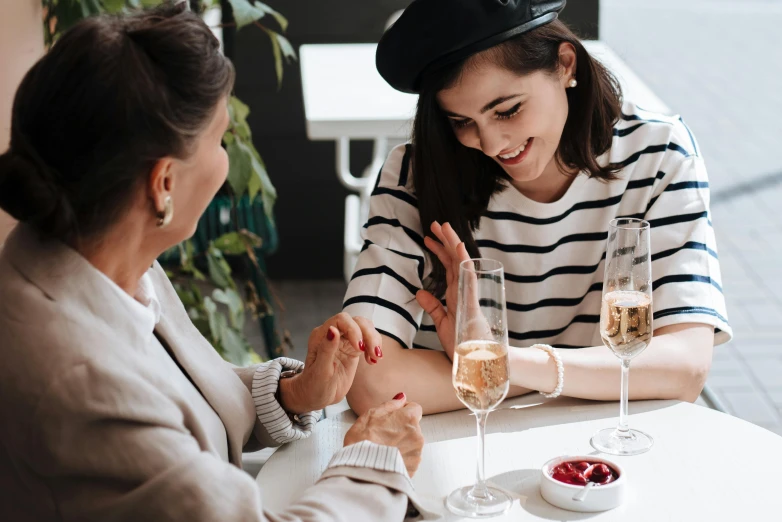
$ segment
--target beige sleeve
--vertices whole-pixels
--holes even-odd
[[[169,521],[316,521],[359,520],[400,521],[405,514],[411,492],[403,477],[395,473],[355,468],[337,468],[328,470],[323,479],[286,510],[273,514],[263,510],[260,492],[254,480],[241,470],[200,447],[198,441],[185,426],[185,411],[143,378],[119,368],[98,367],[94,364],[83,364],[67,370],[52,384],[35,412],[32,430],[24,448],[18,448],[31,469],[46,481],[62,520],[117,522],[144,520]]]

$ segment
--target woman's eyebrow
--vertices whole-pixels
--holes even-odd
[[[481,114],[485,113],[503,102],[511,100],[523,96],[520,94],[512,94],[514,95],[503,96],[499,97],[485,105],[481,110]]]
[[[502,103],[522,96],[522,94],[512,94],[514,95],[502,96],[497,98],[485,105],[481,110],[481,114],[485,113],[498,105]],[[467,117],[449,111],[443,110],[446,116],[458,118],[465,118]]]

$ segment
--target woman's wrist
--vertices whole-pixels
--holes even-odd
[[[552,392],[557,386],[558,380],[558,375],[556,363],[547,352],[538,349],[510,347],[509,354],[511,385],[548,393]]]
[[[279,379],[279,384],[277,397],[280,404],[287,413],[297,415],[321,409],[307,405],[303,399],[301,391],[301,374],[292,377]]]

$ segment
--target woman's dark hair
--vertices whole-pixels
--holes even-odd
[[[492,63],[520,75],[541,71],[558,75],[560,43],[569,42],[576,49],[576,71],[577,89],[567,89],[569,111],[555,159],[567,170],[584,171],[591,177],[607,180],[614,179],[617,169],[611,165],[601,166],[597,158],[611,147],[613,126],[619,118],[621,109],[621,92],[618,82],[601,64],[590,56],[578,38],[561,22],[556,20],[452,65],[426,73],[423,78],[413,129],[413,153],[412,162],[414,186],[418,203],[422,228],[427,235],[431,235],[430,226],[433,221],[449,222],[464,242],[471,257],[479,257],[479,251],[473,235],[492,195],[506,188],[508,177],[497,163],[478,150],[463,146],[457,139],[451,125],[437,103],[436,93],[455,84],[465,69],[478,63]],[[425,285],[436,295],[443,296],[445,288],[445,270],[436,256],[430,256],[434,270]]]
[[[234,71],[230,61],[220,53],[218,41],[199,17],[178,7],[168,6],[124,17],[102,16],[86,19],[73,26],[27,73],[17,91],[12,112],[10,149],[0,157],[0,207],[20,221],[29,223],[45,235],[71,243],[103,233],[127,209],[135,190],[162,156],[184,157],[191,153],[194,139],[210,122],[220,102],[233,89]]]

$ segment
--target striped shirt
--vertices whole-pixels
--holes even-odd
[[[552,203],[535,202],[511,187],[493,196],[474,234],[482,257],[500,260],[505,268],[510,345],[523,346],[544,342],[563,349],[602,345],[599,324],[608,223],[616,217],[639,217],[651,223],[654,328],[683,323],[703,323],[715,327],[715,344],[725,343],[733,336],[727,318],[715,238],[709,207],[709,185],[704,163],[694,136],[680,118],[648,112],[626,101],[615,128],[611,149],[600,158],[600,164],[616,163],[622,167],[616,181],[606,183],[579,173],[563,197]],[[410,145],[401,145],[390,152],[371,198],[369,218],[363,229],[364,244],[343,302],[345,312],[371,319],[379,331],[409,348],[441,349],[433,323],[414,298],[431,271],[430,257],[423,245],[423,234],[412,179]]]

